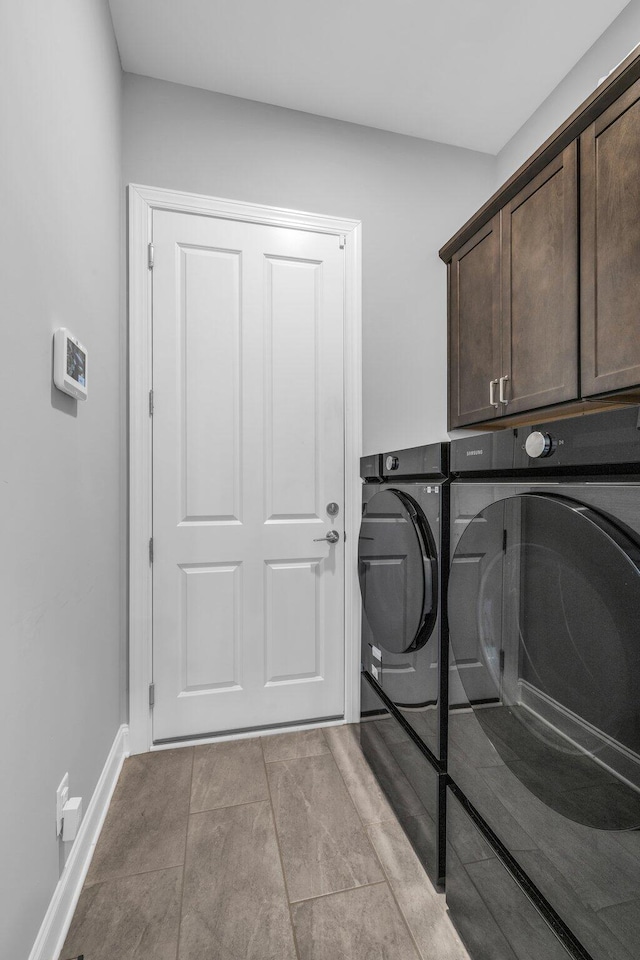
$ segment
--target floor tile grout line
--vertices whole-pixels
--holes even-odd
[[[185,842],[185,853],[182,871],[182,879],[178,923],[178,934],[176,948],[176,960],[179,960],[180,948],[180,943],[182,928],[185,880],[186,879],[187,851],[188,838],[191,814],[191,799],[193,787],[193,777],[195,761],[195,748],[192,747],[192,757],[191,772],[189,790],[189,805],[186,819]]]
[[[387,876],[374,845],[369,835],[366,824],[350,791],[347,783],[330,744],[331,752],[334,762],[359,820],[364,833],[385,878],[388,882]],[[347,728],[346,724],[342,727]]]
[[[348,799],[354,809],[363,829],[364,835],[372,851],[374,861],[379,862],[379,858],[371,840],[368,835],[366,827],[361,818],[343,776],[329,743],[328,742],[329,749],[328,753],[306,757],[297,757],[292,760],[270,761],[272,763],[288,763],[311,759],[318,756],[330,756],[346,789]],[[335,891],[330,891],[309,897],[304,897],[294,901],[289,900],[290,905],[306,902],[313,900],[348,892],[370,886],[374,886],[381,883],[389,885],[385,873],[381,864],[379,864],[383,877],[379,880],[358,884]],[[279,836],[274,812],[274,823],[279,850],[280,850]],[[289,896],[286,881],[286,877],[283,864],[283,875],[285,875],[285,885],[287,888],[287,896]],[[391,820],[396,820],[392,815]]]
[[[334,891],[329,891],[325,893],[316,895],[309,897],[305,897],[295,901],[291,901],[291,906],[322,899],[329,897],[338,896],[356,891],[370,887],[381,885],[389,885],[385,876],[382,879],[349,887]]]
[[[367,826],[364,822],[359,810],[349,790],[345,779],[335,757],[331,743],[329,743],[334,761],[349,795],[357,814],[364,832],[382,872],[391,895],[403,921],[416,951],[417,960],[425,960],[422,952],[418,947],[417,943],[412,930],[401,908],[390,880],[368,830]],[[343,728],[350,726],[345,724]],[[363,753],[363,758],[366,760]],[[395,818],[398,823],[400,822]]]
[[[298,756],[288,757],[279,757],[268,760],[264,758],[265,765],[266,764],[281,762],[286,762],[294,760],[312,758],[310,757],[324,756],[330,754],[330,749],[329,749],[315,753],[310,753]]]
[[[410,923],[406,916],[404,911],[395,895],[395,885],[389,878],[388,883],[394,898],[416,945],[421,960],[430,960],[429,956],[425,955],[417,944],[417,941],[413,935],[413,931]],[[451,925],[457,938],[462,945],[466,952],[466,947],[457,929],[451,920],[448,907],[445,899],[443,916],[448,918]],[[419,867],[424,871],[427,882],[431,884],[437,897],[445,897],[444,893],[437,890],[434,886],[430,878],[419,859],[417,854],[414,849],[413,852],[418,860]],[[405,833],[401,823],[396,819],[397,824],[402,831],[407,842],[413,848],[411,842]],[[383,824],[371,824],[372,828]],[[471,959],[467,951],[467,960]],[[383,866],[383,870],[388,877],[387,872]],[[366,831],[370,832],[368,826]],[[372,839],[371,843],[375,846]]]
[[[367,833],[378,858],[386,878],[393,899],[396,904],[408,930],[412,940],[416,948],[417,953],[420,960],[430,960],[423,953],[419,946],[415,937],[410,923],[404,911],[396,894],[395,886],[383,864],[373,841],[367,828]],[[402,825],[397,821],[401,829]],[[425,871],[428,880],[430,881]]]
[[[267,766],[267,762],[264,755],[264,748],[261,742],[261,751],[264,768],[264,772],[267,783],[267,788],[269,795],[269,803],[277,848],[283,880],[285,896],[292,934],[295,952],[297,960],[301,960],[300,951],[298,945],[293,917],[291,899],[290,901],[289,893],[280,841],[275,814],[272,795],[268,777]]]
[[[164,865],[152,869],[139,871],[135,873],[120,874],[103,878],[89,883],[85,883],[82,888],[82,892],[93,887],[98,886],[102,884],[116,882],[122,880],[132,879],[138,877],[170,870],[178,869],[183,867],[184,861],[183,862]]]
[[[96,878],[92,878],[92,868],[99,860],[98,853],[106,842],[106,834],[108,826],[118,813],[121,808],[127,809],[131,807],[131,797],[121,797],[120,792],[126,776],[124,771],[131,768],[123,766],[118,777],[114,791],[107,807],[106,814],[100,830],[98,840],[92,850],[86,875],[82,885],[81,892],[90,887],[113,880],[144,875],[167,869],[172,869],[183,865],[184,857],[180,863],[163,864],[147,869],[101,876],[99,872]],[[140,754],[133,754],[125,759],[125,765],[138,763],[143,767],[156,761],[149,758],[162,757],[167,758],[171,752],[175,754],[177,750],[192,749],[187,747],[155,753],[151,751]],[[135,802],[140,799],[136,795]]]
[[[266,759],[265,751],[263,745],[263,759],[265,764],[301,759],[305,759],[309,757],[321,756],[331,752],[330,746],[324,732],[324,728],[313,728],[308,728],[314,732],[319,731],[322,737],[326,749],[318,753],[309,753],[301,756],[285,757],[280,757],[270,760]],[[270,740],[273,738],[261,737],[261,741]],[[305,731],[295,731],[295,733],[302,732],[307,732]]]
[[[208,808],[201,810],[189,810],[189,817],[193,816],[197,816],[201,814],[213,812],[218,810],[229,809],[236,807],[248,805],[255,803],[263,803],[269,801],[269,795],[251,800],[238,802],[239,803],[228,803],[213,807]]]
[[[357,804],[351,792],[337,760],[330,743],[331,754],[351,802],[355,810],[368,841],[371,846],[379,863],[379,858],[367,831],[367,824],[364,820],[361,814]],[[388,820],[397,819],[393,814]],[[343,728],[350,726],[345,724]],[[387,821],[375,821],[378,822],[389,822]],[[380,863],[381,869],[383,864]],[[363,753],[363,758],[366,760]]]

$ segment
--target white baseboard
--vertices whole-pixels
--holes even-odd
[[[91,860],[124,760],[129,754],[129,727],[123,724],[118,731],[83,819],[69,856],[54,892],[36,940],[29,956],[29,960],[57,960],[65,940]]]

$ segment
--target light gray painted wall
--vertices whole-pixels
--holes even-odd
[[[631,52],[634,46],[640,42],[640,0],[632,0],[626,7],[541,105],[497,155],[496,190],[571,114],[595,89],[599,79],[606,74]]]
[[[364,453],[438,440],[446,438],[446,269],[437,256],[437,250],[490,194],[494,185],[494,158],[482,154],[125,73],[124,96],[123,161],[124,181],[358,219],[363,221],[363,375]]]
[[[122,490],[120,248],[120,162],[121,72],[106,0],[31,0],[27,3],[0,2],[0,297],[3,335],[0,386],[1,671],[0,728],[1,783],[0,958],[27,959],[67,856],[55,835],[55,789],[68,770],[72,795],[82,795],[86,808],[121,720],[122,566]],[[90,398],[80,405],[52,389],[52,334],[58,326],[68,326],[90,349]]]

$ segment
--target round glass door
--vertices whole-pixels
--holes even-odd
[[[470,521],[453,554],[449,586],[450,641],[465,694],[484,732],[512,772],[542,801],[568,818],[603,830],[640,828],[640,548],[634,536],[608,516],[578,502],[553,494],[529,493],[493,502]]]
[[[364,507],[359,540],[359,573],[364,612],[376,643],[390,653],[401,654],[417,650],[425,644],[433,631],[437,616],[437,558],[436,547],[428,522],[416,501],[406,493],[393,489],[385,489],[372,497]]]

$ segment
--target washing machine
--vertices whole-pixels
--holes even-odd
[[[362,458],[363,504],[358,556],[362,604],[362,652],[363,672],[361,742],[368,760],[434,883],[441,883],[444,875],[444,810],[447,698],[446,576],[448,565],[448,443],[439,443]]]
[[[453,441],[451,451],[451,563],[448,602],[451,651],[454,667],[449,687],[446,894],[449,911],[474,960],[629,960],[640,957],[640,409],[630,407]]]

